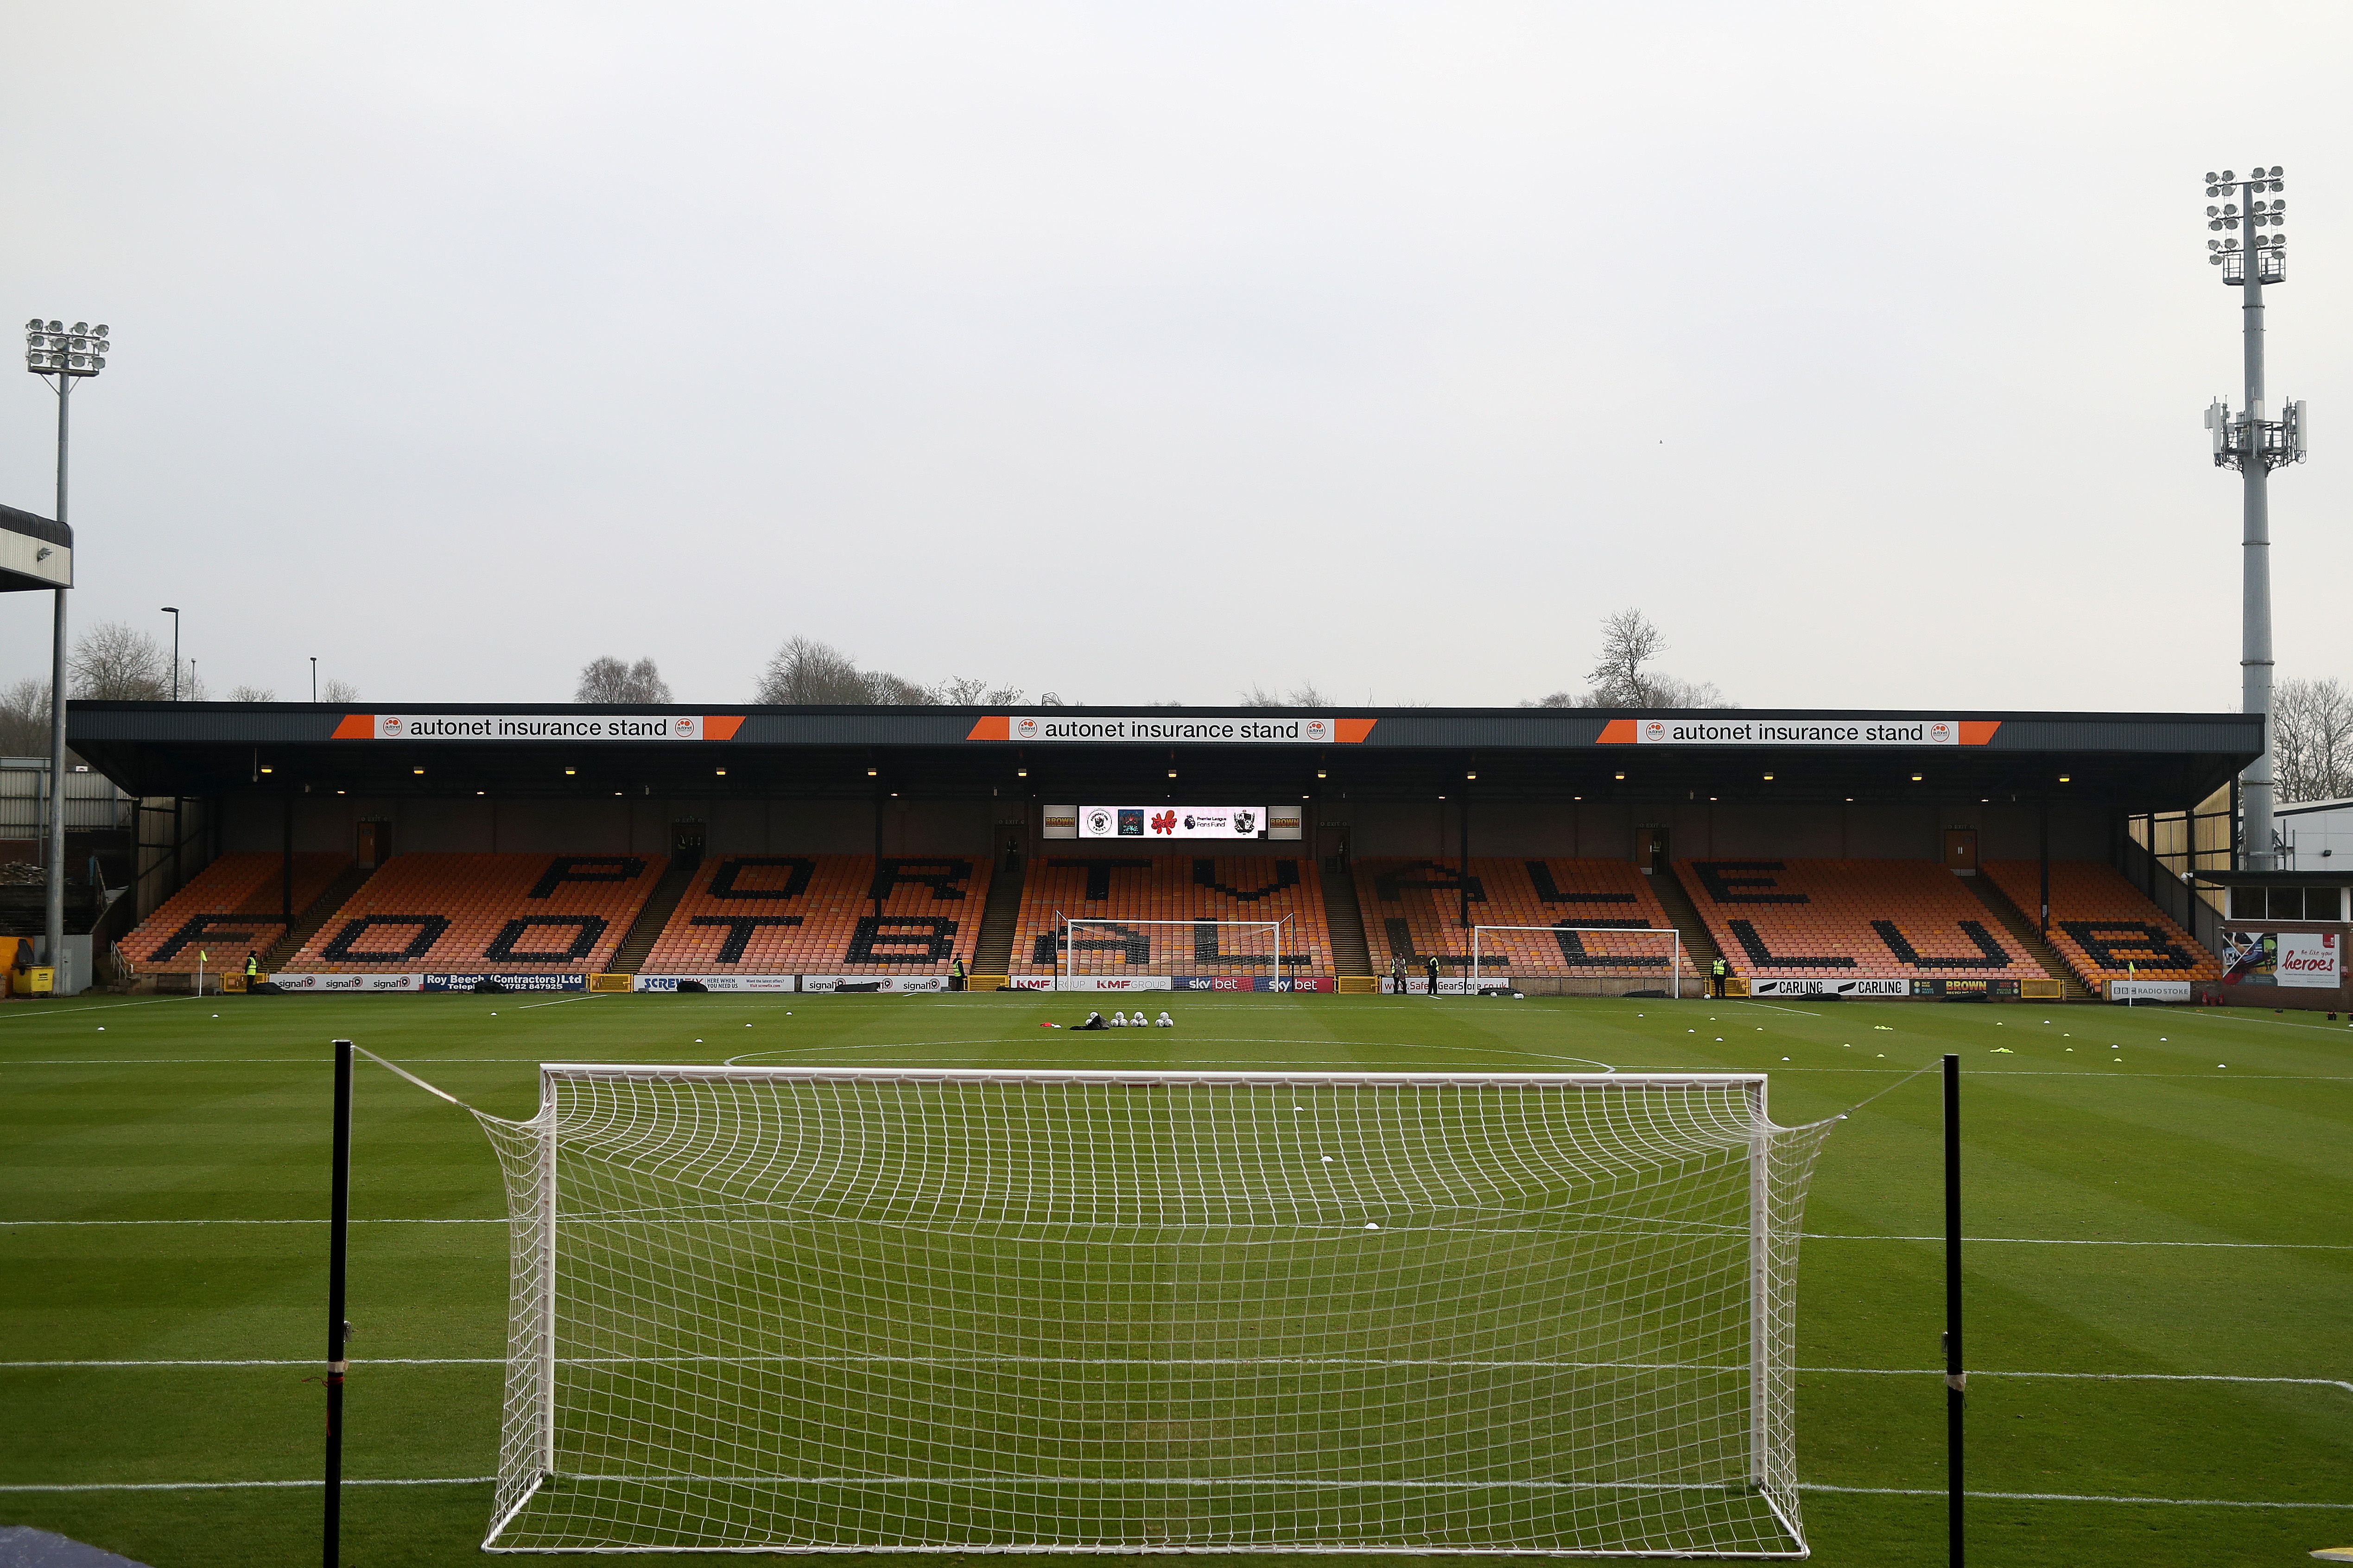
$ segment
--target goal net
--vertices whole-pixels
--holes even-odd
[[[1793,1457],[1792,1289],[1807,1179],[1830,1123],[1788,1129],[1767,1120],[1763,1077],[1720,1075],[1456,1076],[547,1066],[533,1120],[483,1118],[505,1170],[512,1247],[511,1326],[491,1551],[1361,1551],[1803,1556]]]
[[[1474,926],[1468,988],[1472,991],[1534,976],[1588,979],[1641,978],[1679,998],[1685,959],[1677,930],[1629,926]]]
[[[1059,976],[1065,981],[1148,976],[1206,975],[1282,980],[1292,965],[1314,962],[1313,956],[1285,951],[1295,929],[1288,918],[1276,921],[1066,918],[1060,931]]]

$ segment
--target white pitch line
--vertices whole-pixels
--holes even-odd
[[[1975,1500],[2251,1509],[2353,1510],[2353,1502],[2268,1501],[2234,1500],[2159,1498],[2119,1495],[2009,1492],[1967,1490],[1966,1497]],[[1858,1487],[1798,1482],[1799,1491],[1861,1495],[1943,1498],[1949,1494],[1943,1489],[1905,1489]]]
[[[733,1365],[915,1366],[976,1369],[997,1366],[1092,1367],[1230,1367],[1291,1370],[1430,1367],[1472,1370],[1704,1372],[1741,1373],[1744,1367],[1667,1363],[1625,1363],[1343,1358],[1071,1358],[1013,1356],[931,1357],[906,1355],[683,1357],[678,1356],[561,1358],[565,1366],[640,1365]],[[2328,1378],[2225,1374],[1972,1370],[1968,1375],[1981,1379],[2194,1383],[2327,1387],[2353,1394],[2353,1382]],[[53,1360],[0,1362],[0,1372],[40,1370],[235,1369],[318,1367],[314,1358],[166,1359]],[[494,1357],[384,1357],[355,1361],[356,1367],[504,1366],[507,1358]],[[1791,1369],[1795,1375],[1943,1377],[1943,1369],[1801,1367]]]
[[[185,1219],[121,1219],[101,1220],[37,1219],[0,1220],[0,1228],[203,1226],[318,1226],[331,1223],[323,1218],[193,1218]],[[506,1218],[383,1218],[349,1220],[350,1225],[506,1225]]]
[[[586,1000],[597,999],[599,995],[607,994],[585,994],[580,995],[567,996],[553,1001],[525,1005],[516,1008],[517,1011],[563,1005],[572,1002]]]
[[[2189,1507],[2318,1510],[2353,1510],[2353,1503],[2160,1498],[2116,1495],[1968,1491],[1967,1497],[1981,1500]],[[122,1483],[0,1484],[0,1494],[173,1491],[318,1488],[324,1484],[318,1479],[299,1479]],[[496,1477],[345,1479],[345,1487],[406,1487],[495,1484]],[[1943,1489],[1855,1487],[1800,1482],[1797,1490],[1834,1494],[1919,1497],[1944,1497]],[[1464,1489],[1460,1483],[1362,1483],[1319,1481],[1271,1481],[1260,1485],[1316,1487],[1425,1485],[1449,1490]],[[914,1478],[810,1478],[836,1484],[906,1484]],[[950,1478],[937,1484],[970,1486],[999,1479]],[[1505,1488],[1547,1485],[1544,1483],[1490,1483]],[[776,1484],[791,1484],[795,1478],[759,1478]],[[1060,1484],[1098,1485],[1104,1483],[1091,1479]],[[613,1478],[618,1479],[662,1480],[681,1478]],[[1203,1480],[1200,1485],[1229,1484]]]
[[[322,1488],[323,1479],[304,1479],[128,1483],[0,1484],[0,1493],[153,1492],[162,1491]],[[497,1477],[470,1477],[462,1478],[367,1479],[345,1478],[341,1484],[345,1487],[408,1487],[495,1484]]]
[[[187,996],[157,997],[147,1001],[93,1005],[83,1006],[52,1008],[35,1013],[0,1013],[0,1020],[5,1021],[84,1014],[88,1012],[195,1001],[200,999],[192,994]]]
[[[2095,1238],[2037,1238],[2005,1237],[1964,1237],[1966,1246],[2002,1245],[2253,1250],[2353,1250],[2353,1244],[2252,1243]],[[0,1228],[80,1228],[220,1226],[321,1226],[330,1223],[324,1218],[151,1218],[140,1219],[0,1219]],[[437,1218],[418,1217],[354,1218],[351,1225],[501,1226],[510,1222],[503,1216]],[[1801,1233],[1801,1239],[1942,1244],[1947,1238],[1939,1236],[1860,1235],[1839,1233]]]
[[[2031,1238],[2000,1237],[1964,1237],[1965,1245],[2004,1244],[2039,1246],[2161,1247],[2280,1250],[2353,1250],[2353,1244],[2246,1243],[2211,1241],[2131,1240],[2099,1238]],[[1891,1241],[1942,1244],[1947,1238],[1940,1236],[1885,1236],[1820,1233],[1801,1233],[1801,1239],[1817,1240]]]

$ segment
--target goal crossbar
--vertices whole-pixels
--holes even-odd
[[[1510,967],[1514,956],[1488,940],[1492,937],[1532,934],[1558,943],[1558,959],[1538,958],[1533,962],[1555,967],[1535,969],[1535,973],[1589,976],[1643,973],[1663,966],[1671,995],[1679,999],[1683,952],[1679,931],[1674,927],[1565,925],[1546,926],[1516,925],[1474,925],[1468,987],[1476,995],[1482,982],[1482,970],[1501,973]],[[1631,954],[1591,952],[1585,943],[1588,938],[1625,940],[1642,937],[1663,938],[1664,958],[1652,959]]]
[[[1155,958],[1174,971],[1266,967],[1278,990],[1284,973],[1285,945],[1294,927],[1294,917],[1287,915],[1270,921],[1206,919],[1129,919],[1094,916],[1069,917],[1059,913],[1060,975],[1066,980],[1080,977],[1082,954],[1116,953],[1114,967],[1131,973],[1153,973]],[[1228,933],[1265,932],[1265,951],[1229,950]],[[1160,953],[1154,938],[1164,933],[1170,938],[1190,939],[1191,952]]]
[[[1800,1557],[1807,1552],[1794,1476],[1794,1275],[1806,1181],[1830,1124],[1775,1126],[1762,1074],[633,1065],[543,1064],[538,1113],[518,1121],[475,1112],[499,1154],[508,1190],[512,1284],[499,1479],[488,1552],[1299,1552]]]

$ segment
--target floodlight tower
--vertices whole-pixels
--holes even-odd
[[[30,373],[54,379],[58,411],[55,522],[67,526],[69,405],[74,382],[100,373],[111,347],[108,326],[76,322],[69,331],[61,321],[35,319],[26,322],[27,368]],[[67,589],[54,589],[50,756],[50,811],[47,851],[46,960],[59,982],[63,982],[66,695],[67,688]]]
[[[2281,166],[2257,167],[2242,179],[2229,170],[2205,174],[2205,195],[2223,201],[2205,207],[2210,230],[2227,236],[2209,240],[2210,262],[2220,268],[2225,284],[2242,289],[2244,389],[2242,411],[2234,417],[2225,399],[2216,398],[2205,415],[2215,465],[2238,469],[2242,475],[2242,711],[2263,717],[2263,755],[2242,774],[2242,860],[2233,860],[2250,869],[2272,869],[2275,863],[2272,619],[2270,592],[2267,479],[2271,468],[2306,459],[2306,407],[2300,400],[2283,403],[2277,418],[2266,418],[2263,287],[2284,281],[2284,189]],[[2244,225],[2246,243],[2235,236]]]

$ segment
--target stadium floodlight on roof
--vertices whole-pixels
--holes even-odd
[[[2271,869],[2276,863],[2273,675],[2267,481],[2271,468],[2306,459],[2306,412],[2302,401],[2286,401],[2269,417],[2264,382],[2263,285],[2284,282],[2284,201],[2260,199],[2284,191],[2284,167],[2257,165],[2242,182],[2228,169],[2204,177],[2207,196],[2237,196],[2205,208],[2210,231],[2233,231],[2209,243],[2209,264],[2220,267],[2223,282],[2242,291],[2243,405],[2234,417],[2226,401],[2216,398],[2205,414],[2214,463],[2241,471],[2242,481],[2242,711],[2265,717],[2263,753],[2241,777],[2243,826],[2233,868]],[[2248,236],[2244,246],[2235,235],[2243,221]]]

